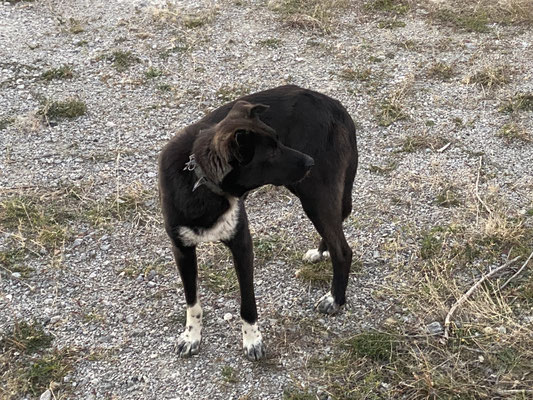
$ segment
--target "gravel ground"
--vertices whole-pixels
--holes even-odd
[[[404,17],[405,27],[379,29],[377,16],[355,5],[337,18],[330,33],[288,25],[265,1],[180,1],[173,4],[151,1],[44,1],[7,3],[0,4],[0,120],[9,121],[0,132],[0,184],[2,200],[25,194],[53,200],[66,190],[79,189],[86,198],[98,201],[129,193],[142,194],[142,219],[119,218],[100,226],[78,218],[68,222],[69,237],[56,253],[42,252],[25,260],[33,272],[23,279],[3,268],[0,277],[0,330],[6,332],[16,320],[40,321],[53,336],[55,346],[75,348],[84,354],[64,379],[69,398],[172,399],[200,398],[223,399],[280,399],[284,389],[296,383],[310,385],[306,367],[310,357],[329,354],[334,339],[377,326],[402,307],[376,295],[391,275],[391,264],[401,265],[416,253],[408,247],[399,259],[390,260],[383,248],[407,226],[417,232],[456,218],[457,209],[436,206],[434,197],[451,184],[465,202],[472,201],[480,154],[484,155],[481,191],[496,198],[518,214],[525,214],[533,205],[533,146],[527,141],[506,141],[496,135],[505,123],[515,122],[531,133],[533,121],[530,110],[511,117],[497,109],[511,95],[533,91],[533,34],[521,26],[491,26],[488,33],[472,33],[430,23],[425,12],[413,11]],[[239,300],[234,291],[219,293],[201,282],[200,293],[206,316],[201,354],[188,360],[177,359],[173,349],[183,321],[184,299],[157,207],[156,163],[159,150],[175,132],[234,96],[291,82],[326,93],[342,101],[359,127],[360,167],[354,189],[354,211],[346,225],[346,234],[362,266],[351,275],[346,311],[335,317],[318,316],[312,306],[326,288],[298,280],[294,267],[286,258],[257,259],[256,288],[262,329],[269,351],[269,360],[255,365],[242,357],[238,314]],[[318,239],[294,196],[282,189],[266,188],[255,191],[246,202],[255,240],[284,237],[288,247],[304,254]],[[87,113],[77,119],[41,121],[37,111],[43,102],[75,97],[86,103]],[[387,127],[378,125],[376,116],[383,98],[396,94],[408,117]],[[468,82],[468,77],[488,66],[503,67],[510,81],[492,89]],[[429,142],[414,152],[398,152],[406,138],[422,134]],[[65,65],[72,67],[71,79],[43,80],[43,72]],[[430,67],[438,62],[453,66],[453,74],[446,81],[431,76]],[[0,229],[0,250],[11,247],[17,231]],[[131,52],[134,62],[122,71],[113,51]],[[223,251],[207,244],[199,252],[204,264]],[[124,273],[130,265],[157,265],[151,273]],[[197,27],[183,15],[202,16]],[[367,75],[352,78],[346,74],[368,70]],[[222,264],[226,270],[231,264],[224,252]],[[377,173],[375,167],[392,167],[389,172]],[[224,371],[234,371],[235,379],[228,379]]]

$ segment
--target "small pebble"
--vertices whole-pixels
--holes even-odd
[[[51,398],[51,392],[50,390],[46,390],[46,391],[42,393],[39,399],[42,400],[50,400]]]
[[[437,335],[443,333],[443,328],[439,321],[434,321],[426,326],[427,332],[433,335]]]
[[[224,320],[229,322],[230,321],[233,319],[233,315],[231,313],[227,313],[225,314],[224,314],[223,318]]]

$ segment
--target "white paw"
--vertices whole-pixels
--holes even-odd
[[[314,263],[319,261],[330,257],[329,251],[320,252],[318,249],[311,249],[307,251],[303,257],[303,261],[310,262]]]
[[[244,354],[249,360],[254,361],[260,360],[266,356],[266,347],[263,342],[261,333],[258,328],[256,322],[252,325],[242,320],[243,347]]]
[[[195,335],[191,334],[190,332],[184,331],[178,339],[177,346],[177,352],[180,357],[185,358],[190,357],[199,353],[200,346],[201,340],[201,334]]]
[[[330,315],[335,314],[340,310],[340,306],[336,303],[331,293],[327,293],[327,294],[321,297],[318,301],[315,306],[321,313],[328,314]]]
[[[177,346],[177,352],[180,357],[186,358],[199,353],[201,340],[202,322],[202,310],[200,304],[196,303],[193,307],[187,307],[187,317],[186,328],[184,332],[182,332],[178,339]]]

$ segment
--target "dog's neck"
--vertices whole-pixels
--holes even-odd
[[[214,193],[221,196],[225,196],[225,192],[216,184],[209,179],[206,175],[201,167],[196,161],[195,155],[193,152],[189,157],[189,161],[185,163],[184,171],[186,170],[194,173],[198,179],[191,190],[194,191],[199,187],[203,185],[205,186]]]

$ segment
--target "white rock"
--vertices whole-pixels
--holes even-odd
[[[47,390],[41,394],[40,399],[41,400],[50,400],[51,398],[51,391],[49,390]]]
[[[223,318],[224,320],[229,322],[230,321],[233,319],[233,315],[231,313],[227,313],[225,314],[224,314]]]

